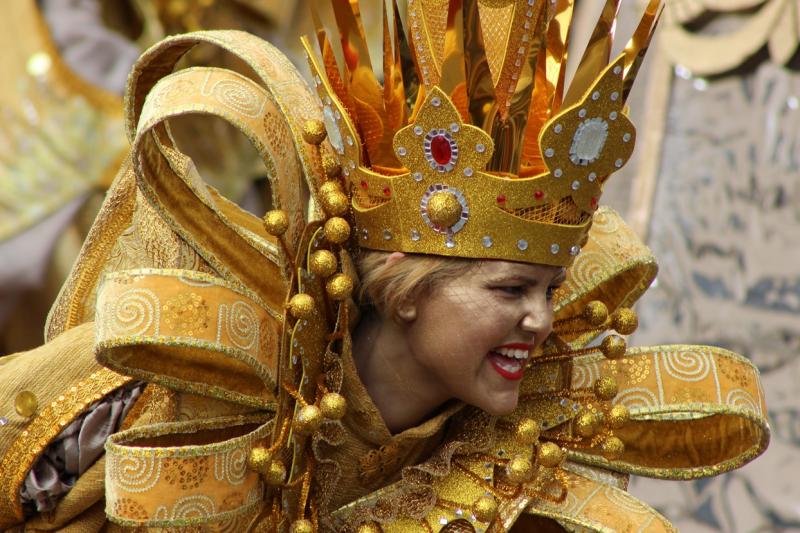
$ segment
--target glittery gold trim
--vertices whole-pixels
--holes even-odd
[[[6,528],[23,520],[23,513],[19,496],[19,489],[27,474],[37,458],[51,441],[79,414],[90,405],[131,380],[108,369],[101,369],[70,387],[61,395],[47,406],[42,407],[18,438],[12,443],[0,464],[0,470],[3,474],[0,478],[0,527]]]

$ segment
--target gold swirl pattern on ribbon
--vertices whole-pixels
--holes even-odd
[[[114,272],[106,277],[98,294],[96,328],[96,349],[98,360],[124,373],[157,382],[172,389],[212,396],[234,402],[264,408],[273,401],[279,337],[282,315],[259,302],[256,296],[217,278],[193,271],[148,269]]]
[[[218,418],[201,421],[166,423],[137,428],[114,434],[106,444],[106,513],[113,522],[130,527],[182,527],[213,522],[215,531],[229,531],[245,515],[255,512],[261,505],[262,482],[258,474],[246,468],[246,458],[253,447],[265,441],[272,427],[261,414]],[[179,443],[183,441],[192,444],[163,447],[151,444],[161,442]],[[207,444],[195,444],[206,440]]]

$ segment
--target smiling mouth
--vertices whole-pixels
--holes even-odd
[[[530,354],[529,347],[509,345],[496,348],[489,352],[488,357],[493,368],[504,378],[511,381],[516,381],[522,379],[526,362]]]

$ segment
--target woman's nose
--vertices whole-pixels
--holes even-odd
[[[552,306],[545,300],[543,304],[540,303],[528,305],[520,323],[521,329],[527,333],[533,334],[536,346],[540,345],[552,330],[553,316]]]

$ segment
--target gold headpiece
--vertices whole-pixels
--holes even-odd
[[[383,87],[372,69],[357,0],[333,0],[331,13],[315,13],[322,61],[312,52],[308,40],[304,41],[321,100],[330,142],[340,155],[345,187],[350,196],[358,243],[363,248],[475,258],[487,258],[566,266],[581,249],[606,178],[625,164],[633,151],[635,131],[623,108],[658,18],[660,0],[651,0],[635,34],[619,57],[608,62],[619,0],[608,0],[568,91],[564,91],[569,23],[572,17],[572,0],[409,0],[405,35],[398,30],[398,9],[383,12]],[[342,44],[340,66],[322,23],[326,14],[336,21]]]

